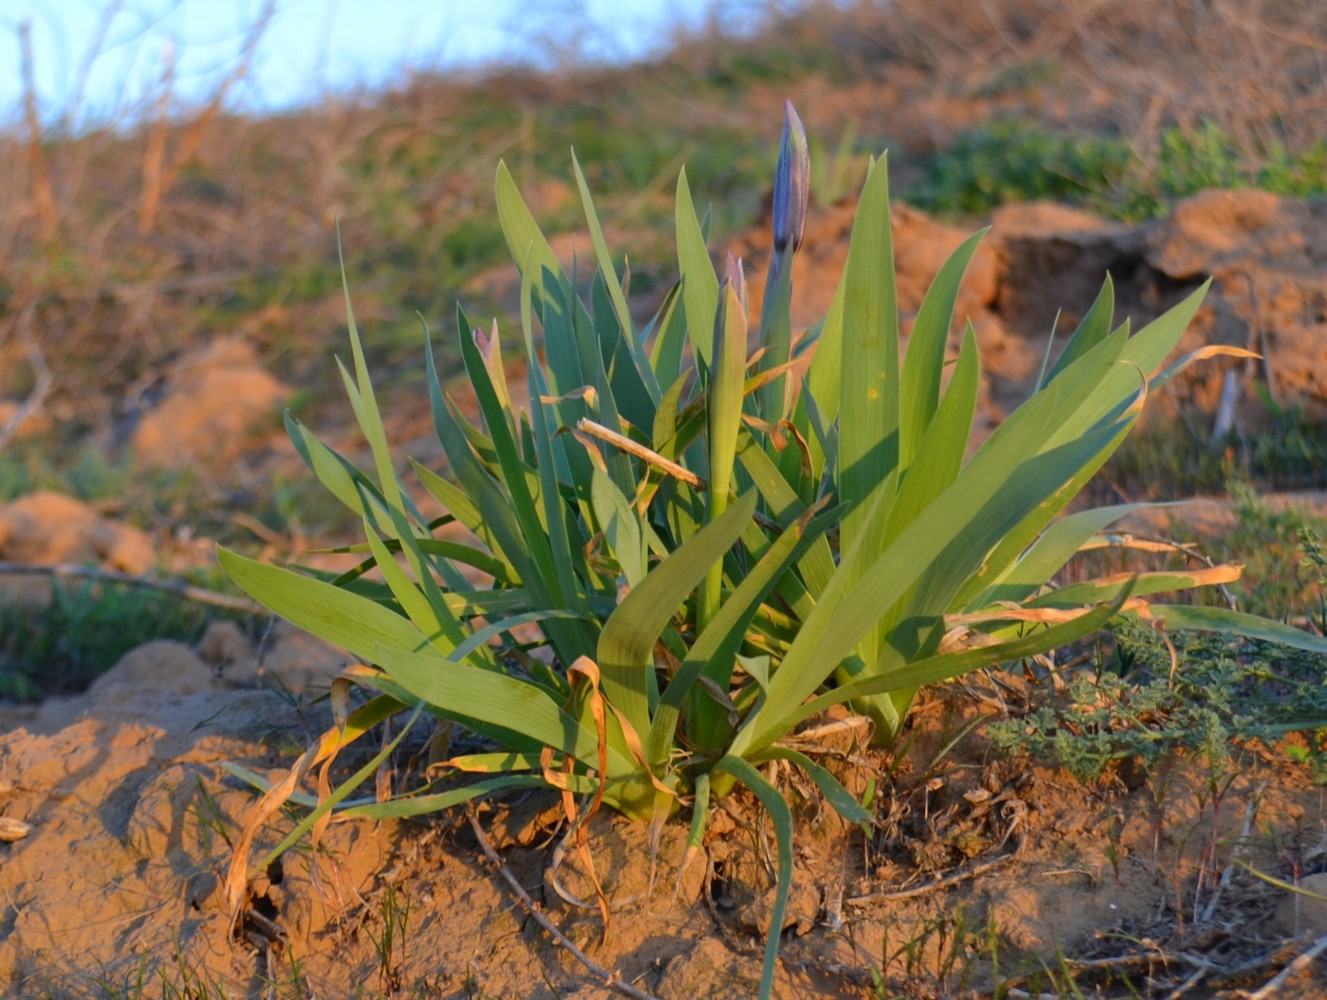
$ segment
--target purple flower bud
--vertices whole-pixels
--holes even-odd
[[[786,104],[785,121],[777,163],[773,204],[773,239],[776,252],[782,252],[790,242],[795,252],[802,244],[809,196],[810,170],[808,145],[805,130],[792,104],[789,100]]]
[[[487,338],[481,328],[476,327],[473,331],[472,338],[486,364],[491,365],[495,357],[500,357],[498,321],[494,318],[491,325],[491,333]]]
[[[727,253],[725,263],[722,284],[733,287],[736,293],[744,315],[749,312],[747,284],[741,259]]]

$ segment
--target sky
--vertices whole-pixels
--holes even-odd
[[[503,61],[553,62],[558,54],[624,62],[666,45],[676,27],[699,26],[716,8],[747,12],[762,5],[756,0],[320,0],[276,0],[276,11],[260,40],[250,70],[232,92],[226,104],[234,110],[277,110],[317,101],[321,96],[398,84],[411,69],[455,71]],[[33,77],[42,120],[47,123],[124,124],[160,93],[165,67],[174,64],[173,92],[179,103],[199,105],[234,67],[247,35],[265,6],[265,0],[0,0],[0,121],[17,122],[22,108],[20,25],[30,23]]]

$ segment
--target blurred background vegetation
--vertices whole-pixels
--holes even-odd
[[[1327,190],[1327,6],[1313,0],[1127,0],[1086,6],[1074,0],[819,0],[743,2],[740,32],[727,4],[715,0],[709,16],[667,41],[663,54],[633,65],[598,65],[584,57],[576,20],[541,19],[542,69],[493,66],[460,74],[417,74],[390,91],[330,97],[317,106],[263,117],[230,112],[224,94],[248,65],[242,50],[210,99],[181,111],[166,92],[136,124],[63,131],[18,108],[0,143],[0,389],[0,501],[42,488],[62,489],[169,542],[205,536],[252,549],[298,538],[334,538],[345,524],[317,495],[290,449],[266,444],[225,470],[147,471],[136,466],[127,441],[179,360],[209,342],[241,337],[295,394],[293,411],[321,431],[347,423],[330,354],[344,348],[337,237],[396,441],[408,442],[428,429],[419,350],[421,317],[438,338],[445,362],[458,299],[473,316],[504,315],[509,266],[493,208],[492,176],[504,158],[547,232],[572,234],[581,224],[567,149],[576,148],[615,248],[629,252],[633,294],[665,290],[675,267],[669,254],[673,182],[684,163],[699,201],[712,204],[715,247],[762,220],[783,100],[795,101],[812,134],[814,202],[824,207],[854,195],[870,155],[888,147],[896,197],[942,217],[978,223],[1008,201],[1053,198],[1129,222],[1163,215],[1176,198],[1210,187],[1253,187],[1314,198]],[[1202,427],[1128,444],[1107,477],[1164,488],[1168,495],[1225,490],[1232,479],[1267,488],[1316,480],[1327,452],[1322,429],[1281,411],[1267,437],[1211,448]],[[30,418],[22,433],[5,418],[18,411]],[[194,634],[199,623],[181,619],[180,635]]]

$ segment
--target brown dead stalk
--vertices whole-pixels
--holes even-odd
[[[58,232],[59,222],[49,164],[44,147],[45,138],[40,119],[34,80],[31,38],[31,22],[25,20],[19,24],[18,31],[21,53],[21,70],[24,112],[28,133],[27,158],[33,201],[39,222],[41,238],[45,243],[54,242]]]
[[[35,575],[61,579],[89,579],[170,593],[185,599],[226,609],[255,614],[266,614],[266,609],[247,599],[234,597],[180,581],[140,576],[100,569],[95,567],[67,564],[32,564],[0,562],[0,575]]]
[[[612,989],[637,1000],[657,1000],[652,995],[638,989],[593,961],[551,921],[529,895],[516,877],[502,861],[480,825],[475,808],[471,805],[467,807],[469,821],[478,842],[485,855],[514,893],[522,907],[553,939],[557,944],[564,948],[591,973]]]
[[[30,296],[20,311],[14,325],[32,370],[34,378],[33,386],[26,399],[13,410],[0,424],[0,450],[4,447],[17,432],[25,421],[41,409],[53,383],[53,378],[45,356],[32,332],[32,328],[36,310],[36,296]]]
[[[142,167],[143,183],[138,206],[137,227],[140,234],[150,233],[155,226],[163,196],[174,184],[183,169],[194,157],[208,127],[222,107],[229,91],[248,74],[257,46],[275,11],[275,0],[267,0],[248,32],[232,71],[220,82],[207,105],[184,130],[174,154],[167,160],[168,135],[170,128],[169,107],[173,93],[174,49],[167,53],[155,115],[150,129]]]

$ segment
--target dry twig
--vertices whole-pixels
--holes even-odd
[[[22,21],[18,27],[20,48],[24,114],[28,131],[27,153],[33,200],[39,220],[42,240],[50,244],[58,233],[58,217],[49,164],[45,151],[45,141],[38,108],[34,78],[30,21]]]
[[[844,902],[855,905],[859,905],[875,901],[911,898],[948,888],[991,871],[1018,856],[1023,846],[1023,839],[1020,837],[1013,850],[1008,853],[985,862],[974,865],[944,877],[913,887],[890,890],[883,890],[847,898]],[[1021,824],[1021,818],[1016,817],[1009,827],[1001,841],[1001,847],[1012,836]]]
[[[28,299],[17,319],[16,327],[25,352],[34,374],[34,385],[27,398],[9,416],[0,427],[0,448],[4,447],[27,419],[41,409],[53,383],[53,378],[44,354],[32,334],[32,324],[36,308],[36,296]]]
[[[586,955],[546,916],[509,869],[502,861],[481,827],[476,812],[471,804],[467,809],[469,822],[484,853],[510,887],[523,908],[554,940],[580,962],[585,968],[611,988],[637,1000],[658,1000],[653,996],[638,989],[623,980],[616,974],[598,965]]]
[[[36,575],[62,579],[89,579],[166,592],[195,602],[248,613],[268,613],[261,606],[247,599],[234,597],[180,581],[139,576],[86,566],[67,564],[33,564],[0,562],[0,575]]]
[[[1327,948],[1327,934],[1315,940],[1310,946],[1256,992],[1249,994],[1249,1000],[1265,1000],[1282,995],[1282,990],[1290,980],[1308,968]]]
[[[169,109],[174,71],[174,53],[169,51],[163,74],[157,114],[149,133],[143,168],[143,183],[138,208],[138,232],[146,234],[154,229],[162,198],[193,158],[209,125],[220,111],[230,90],[247,75],[259,42],[276,11],[275,0],[267,0],[250,26],[233,69],[218,85],[208,104],[183,132],[174,156],[166,163],[166,141],[169,124]]]
[[[1223,892],[1227,889],[1232,879],[1234,870],[1237,866],[1242,847],[1248,842],[1258,804],[1269,782],[1264,781],[1256,788],[1247,805],[1240,835],[1232,850],[1230,859],[1200,916],[1199,922],[1205,924],[1211,922]]]

